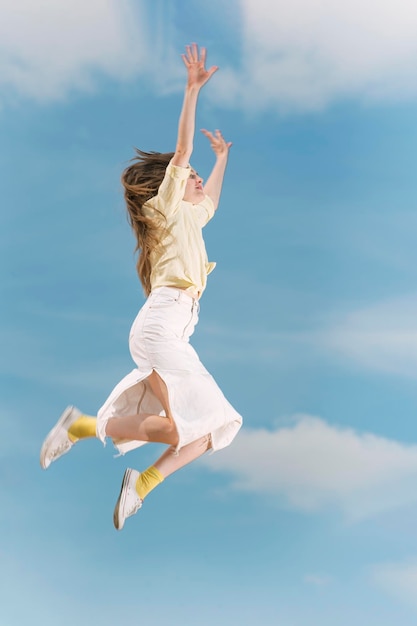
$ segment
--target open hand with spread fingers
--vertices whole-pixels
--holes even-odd
[[[218,69],[218,66],[213,66],[207,70],[205,69],[206,53],[206,48],[202,47],[199,52],[198,46],[195,42],[190,45],[186,46],[186,54],[181,55],[184,63],[187,69],[188,77],[187,85],[190,87],[196,87],[199,89],[205,84]]]
[[[217,158],[225,156],[227,157],[229,149],[232,145],[232,142],[226,142],[221,133],[218,129],[213,133],[205,129],[201,129],[201,132],[209,139],[211,147]]]

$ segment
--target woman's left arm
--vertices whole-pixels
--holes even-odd
[[[216,155],[216,162],[211,173],[204,186],[204,193],[211,198],[214,204],[214,209],[216,210],[218,206],[221,193],[224,175],[228,159],[229,150],[232,144],[231,142],[226,142],[223,137],[220,131],[216,130],[214,134],[204,129],[202,131],[205,136],[209,139],[211,147]]]

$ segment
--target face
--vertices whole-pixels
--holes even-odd
[[[203,188],[203,180],[194,169],[191,169],[191,172],[186,184],[185,192],[183,197],[184,201],[190,202],[193,204],[197,204],[203,200],[205,196]]]

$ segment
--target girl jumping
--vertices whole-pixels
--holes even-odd
[[[242,418],[228,402],[212,377],[204,367],[189,342],[198,321],[199,301],[206,286],[207,276],[216,264],[208,262],[202,231],[217,209],[231,143],[225,141],[220,131],[202,131],[209,141],[216,159],[212,172],[204,185],[202,177],[188,164],[192,155],[197,101],[201,88],[207,83],[218,68],[205,69],[206,50],[192,43],[181,57],[188,73],[175,153],[144,152],[138,149],[132,164],[123,172],[122,179],[129,220],[136,238],[139,254],[137,269],[147,300],[135,319],[130,332],[129,347],[137,367],[117,385],[95,418],[84,414],[74,407],[68,407],[44,440],[39,461],[44,469],[68,451],[80,440],[95,437],[104,442],[109,436],[121,454],[149,442],[168,443],[168,448],[153,465],[141,473],[131,468],[125,471],[113,518],[116,529],[122,529],[126,519],[137,512],[149,492],[174,472],[200,457],[209,449],[216,451],[231,443],[241,426]]]

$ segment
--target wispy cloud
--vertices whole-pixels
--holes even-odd
[[[287,110],[312,110],[322,108],[336,100],[354,97],[363,100],[394,100],[417,95],[417,84],[415,80],[415,56],[417,52],[417,16],[414,0],[367,2],[356,0],[347,3],[340,0],[295,0],[290,3],[279,0],[241,0],[242,54],[240,61],[235,67],[225,68],[217,83],[217,97],[221,97],[231,105],[256,110],[270,107]]]
[[[366,308],[351,312],[327,331],[319,335],[318,340],[322,345],[364,368],[413,378],[417,378],[417,295],[412,294],[381,302]]]
[[[13,93],[31,97],[40,101],[61,99],[72,89],[91,90],[98,74],[118,79],[126,79],[136,74],[144,59],[147,42],[143,3],[129,0],[92,0],[88,2],[73,0],[69,3],[59,3],[50,0],[34,3],[30,0],[21,0],[17,3],[0,0],[0,86],[4,92],[6,87]]]
[[[320,109],[340,99],[395,100],[417,96],[417,84],[415,80],[415,56],[417,52],[417,16],[414,0],[372,2],[331,0],[295,0],[291,3],[280,0],[235,0],[233,11],[236,31],[233,36],[240,44],[236,57],[223,63],[208,96],[225,105],[256,111],[270,108],[287,111],[302,111]],[[1,43],[0,86],[4,89],[40,100],[60,100],[72,89],[91,90],[99,74],[118,80],[130,79],[147,70],[148,62],[153,67],[147,76],[159,92],[182,90],[183,72],[178,55],[179,32],[175,26],[176,9],[169,3],[149,3],[130,0],[92,0],[87,3],[77,0],[63,4],[48,0],[35,4],[29,0],[21,0],[18,4],[0,0],[0,39]],[[230,9],[219,6],[217,19],[222,33],[224,17],[229,15]],[[219,42],[217,56],[221,59],[227,45]]]
[[[390,595],[395,597],[406,604],[410,605],[417,610],[417,560],[414,559],[407,562],[397,563],[391,563],[381,564],[373,567],[371,571],[371,579],[374,584]]]
[[[243,430],[231,447],[205,460],[210,468],[215,471],[230,472],[233,477],[232,486],[237,489],[268,495],[274,501],[294,509],[310,513],[330,510],[340,510],[350,521],[360,520],[386,511],[417,502],[415,484],[417,477],[417,446],[405,444],[368,433],[359,433],[351,429],[333,426],[318,418],[306,415],[297,417],[292,426],[279,428],[274,431],[259,429]]]

